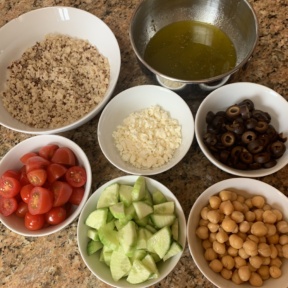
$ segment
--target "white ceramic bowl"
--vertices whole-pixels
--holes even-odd
[[[14,119],[3,106],[0,100],[0,124],[10,129],[25,133],[34,134],[54,134],[76,128],[90,120],[100,112],[110,98],[116,85],[120,71],[121,59],[119,45],[113,33],[107,25],[100,19],[86,11],[70,7],[54,6],[35,10],[28,12],[9,22],[0,29],[0,91],[4,90],[4,86],[7,70],[7,66],[13,61],[21,57],[22,53],[37,42],[43,40],[45,36],[50,33],[59,33],[86,40],[96,47],[101,54],[108,58],[110,66],[110,80],[109,85],[102,102],[80,119],[65,126],[53,129],[40,129],[32,128]]]
[[[283,136],[288,136],[288,103],[283,97],[273,90],[262,85],[246,82],[241,82],[239,83],[234,83],[223,86],[210,93],[203,101],[200,105],[195,118],[195,133],[199,146],[204,154],[212,163],[225,172],[235,175],[245,177],[262,177],[276,172],[285,166],[288,162],[288,141],[286,141],[286,152],[281,158],[277,160],[277,165],[271,168],[266,168],[254,170],[241,170],[230,167],[222,163],[215,158],[204,143],[203,138],[207,127],[206,120],[206,116],[209,111],[215,112],[224,111],[230,106],[240,102],[245,99],[249,99],[253,101],[255,105],[255,109],[259,109],[263,111],[268,112],[271,116],[271,124],[274,126],[278,133],[283,132]]]
[[[281,210],[285,219],[288,220],[288,210],[287,212],[288,198],[283,193],[271,186],[258,180],[249,178],[233,178],[226,180],[224,180],[213,185],[204,191],[196,200],[190,212],[187,223],[187,238],[189,249],[195,263],[204,276],[217,287],[242,288],[254,287],[246,283],[247,284],[235,285],[231,280],[226,280],[219,274],[212,271],[204,257],[204,250],[201,244],[202,241],[196,236],[196,229],[198,225],[200,217],[200,212],[203,207],[207,206],[210,196],[217,194],[222,190],[231,190],[237,192],[246,197],[250,197],[254,195],[261,195],[266,198],[266,202],[274,208]],[[264,281],[263,288],[278,287],[287,287],[288,274],[284,272],[288,269],[288,260],[284,259],[283,264],[281,268],[282,272],[282,276],[277,279],[271,279]]]
[[[8,169],[17,169],[21,168],[23,164],[19,160],[25,153],[34,151],[37,152],[42,147],[48,144],[56,144],[61,147],[64,146],[70,148],[74,153],[77,158],[79,164],[85,168],[87,175],[87,181],[85,185],[85,191],[84,196],[81,202],[77,207],[73,205],[69,216],[61,223],[57,225],[44,228],[35,231],[31,231],[25,228],[24,223],[24,219],[20,218],[13,214],[6,217],[0,214],[0,220],[7,228],[20,235],[32,237],[45,236],[60,231],[71,223],[80,213],[90,194],[91,190],[92,174],[89,160],[84,152],[79,145],[67,138],[56,135],[37,135],[29,138],[21,142],[12,148],[2,159],[0,163],[0,176]]]
[[[190,109],[186,102],[176,93],[166,88],[154,85],[140,85],[123,91],[117,95],[106,105],[101,114],[98,125],[98,141],[103,153],[110,162],[115,166],[126,173],[138,175],[153,175],[161,173],[175,166],[187,153],[192,143],[194,135],[194,120]],[[116,147],[112,135],[118,125],[121,125],[124,119],[133,112],[135,112],[157,105],[169,113],[171,118],[178,120],[182,130],[182,142],[180,146],[175,152],[174,156],[165,164],[156,168],[146,169],[138,168],[127,162],[122,159],[119,152]]]
[[[163,279],[172,271],[180,259],[182,254],[180,253],[164,262],[157,265],[160,276],[156,279],[152,279],[140,284],[129,284],[124,278],[116,282],[113,279],[109,267],[99,260],[99,255],[97,254],[88,257],[87,248],[88,239],[87,235],[88,227],[84,223],[89,214],[94,211],[98,200],[102,191],[108,186],[116,182],[124,184],[133,185],[138,177],[134,175],[126,175],[109,181],[103,185],[94,192],[86,203],[79,217],[77,231],[78,246],[83,260],[91,272],[99,279],[109,285],[114,287],[125,288],[131,287],[138,288],[150,287]],[[175,202],[176,211],[179,221],[179,242],[184,248],[186,243],[186,221],[184,213],[180,204],[175,196],[169,189],[159,182],[153,179],[146,177],[146,184],[149,191],[153,192],[159,190],[165,195],[167,199]]]

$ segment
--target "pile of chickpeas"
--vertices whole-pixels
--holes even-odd
[[[278,278],[282,275],[281,268],[283,260],[288,257],[288,222],[283,219],[283,214],[279,209],[275,209],[269,205],[264,197],[258,195],[247,198],[240,194],[232,191],[223,190],[216,195],[209,197],[209,204],[201,210],[201,217],[195,233],[202,241],[202,245],[204,249],[204,256],[213,271],[221,274],[223,278],[230,280],[237,284],[248,282],[253,286],[258,287],[262,286],[264,281],[270,278]]]

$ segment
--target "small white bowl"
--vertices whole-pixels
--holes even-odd
[[[117,282],[113,280],[109,267],[105,263],[100,261],[99,255],[88,256],[87,251],[87,244],[89,240],[87,236],[88,226],[84,224],[86,219],[91,212],[95,210],[96,205],[101,193],[105,188],[114,183],[118,183],[130,185],[134,184],[138,177],[135,175],[128,175],[119,177],[109,181],[97,189],[90,197],[86,203],[79,217],[77,229],[77,235],[78,247],[83,260],[86,265],[93,274],[99,279],[105,283],[114,287],[125,288],[131,287],[140,288],[149,287],[159,282],[167,276],[175,267],[179,261],[183,253],[179,253],[164,262],[161,261],[157,266],[159,273],[159,277],[156,279],[152,279],[139,284],[131,284],[124,279],[121,279]],[[179,221],[179,242],[182,246],[184,250],[186,243],[186,221],[184,213],[180,203],[171,191],[161,183],[151,178],[145,177],[147,189],[153,193],[154,191],[159,190],[164,194],[167,200],[174,201],[176,211]]]
[[[285,141],[286,151],[280,159],[277,159],[277,164],[271,168],[265,168],[254,170],[241,170],[230,167],[222,163],[215,158],[203,141],[207,126],[206,121],[206,116],[209,111],[215,112],[224,111],[230,106],[238,103],[245,99],[249,99],[253,101],[255,105],[255,109],[258,109],[267,112],[271,115],[271,123],[279,134],[281,131],[286,138],[288,135],[288,119],[287,115],[288,107],[288,103],[283,97],[273,90],[262,85],[246,82],[241,82],[237,83],[228,84],[217,89],[210,93],[203,101],[198,108],[195,119],[195,133],[199,146],[204,154],[215,166],[224,171],[231,174],[244,177],[261,177],[272,174],[283,168],[288,162],[288,141]]]
[[[61,147],[64,146],[70,148],[74,152],[79,164],[85,168],[87,175],[87,181],[85,185],[85,192],[81,203],[77,206],[72,205],[71,213],[63,222],[57,225],[44,228],[34,231],[27,230],[24,224],[24,219],[20,218],[13,214],[5,217],[0,213],[0,220],[7,228],[16,233],[25,236],[33,237],[46,236],[52,234],[61,230],[73,222],[80,213],[90,194],[91,190],[92,175],[90,163],[84,151],[76,143],[65,137],[56,135],[38,135],[27,139],[21,142],[12,148],[2,159],[0,163],[0,176],[7,170],[12,169],[17,169],[21,168],[23,164],[19,161],[20,157],[29,152],[37,152],[42,147],[49,144],[56,144]]]
[[[203,192],[200,195],[195,202],[190,212],[187,223],[187,240],[190,252],[193,258],[195,263],[204,276],[217,287],[225,288],[223,287],[236,288],[253,287],[249,283],[237,285],[230,280],[226,280],[219,274],[212,271],[204,257],[204,250],[201,243],[202,241],[196,235],[196,231],[200,218],[200,213],[202,208],[208,205],[208,203],[210,196],[217,194],[222,190],[230,190],[239,193],[245,197],[250,197],[254,195],[262,195],[271,206],[282,211],[284,219],[288,220],[288,210],[287,212],[288,198],[283,193],[271,186],[265,183],[255,179],[245,178],[233,178],[221,181],[211,186]],[[288,270],[288,260],[285,259],[281,268],[282,272],[282,276],[277,279],[270,278],[269,280],[264,281],[263,288],[278,287],[287,287],[288,274],[284,272]]]
[[[166,88],[155,85],[142,85],[130,88],[118,94],[106,105],[101,114],[98,125],[98,141],[103,153],[106,157],[114,166],[127,173],[138,175],[153,175],[161,173],[175,166],[187,153],[192,143],[194,135],[194,121],[192,113],[186,102],[176,93]],[[146,169],[138,168],[127,162],[122,159],[119,152],[116,147],[112,134],[118,125],[121,125],[124,119],[133,112],[135,112],[157,105],[159,106],[164,110],[168,112],[171,118],[176,119],[181,127],[182,133],[182,142],[180,146],[175,152],[174,156],[165,164],[156,168]]]
[[[58,33],[67,35],[88,41],[97,48],[99,52],[109,60],[110,70],[110,80],[108,88],[101,102],[87,114],[78,120],[65,126],[53,129],[39,129],[31,127],[20,122],[13,118],[3,106],[0,100],[0,124],[10,129],[29,134],[54,134],[73,129],[82,125],[97,115],[109,100],[116,86],[120,72],[121,60],[119,45],[115,36],[109,27],[100,19],[92,14],[80,9],[57,6],[38,9],[28,12],[9,22],[0,29],[0,91],[4,90],[4,84],[6,80],[7,68],[13,61],[21,57],[22,53],[28,48],[32,46],[38,41],[42,41],[48,33]]]

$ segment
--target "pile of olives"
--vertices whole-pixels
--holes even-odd
[[[278,133],[271,123],[271,116],[266,112],[256,109],[252,100],[246,99],[239,103],[231,106],[224,111],[220,111],[216,113],[209,111],[206,116],[207,129],[203,139],[205,144],[212,153],[216,159],[232,168],[243,170],[254,170],[262,168],[271,168],[277,164],[277,160],[285,153],[286,149],[285,143],[287,138],[283,137],[282,133]]]

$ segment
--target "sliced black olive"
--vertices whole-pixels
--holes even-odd
[[[262,133],[266,132],[268,128],[268,123],[264,121],[258,121],[256,126],[254,128],[257,132]]]
[[[248,151],[253,154],[256,154],[260,152],[264,149],[264,146],[263,146],[261,141],[258,139],[254,139],[256,140],[251,141],[247,146]]]
[[[239,163],[240,156],[243,149],[243,147],[241,146],[237,146],[233,147],[230,154],[230,158],[232,165],[235,165],[238,161]]]
[[[228,131],[234,132],[234,133],[239,135],[243,134],[244,130],[245,132],[245,128],[243,124],[243,123],[240,122],[236,120],[234,120],[233,123],[229,124],[226,124],[225,127]]]
[[[269,124],[267,130],[266,129],[266,134],[269,136],[270,140],[270,142],[273,142],[277,140],[278,138],[278,134],[276,130],[273,125]]]
[[[247,144],[255,140],[257,137],[256,133],[253,131],[249,130],[245,132],[244,132],[241,137],[241,139],[243,142],[243,143]]]
[[[228,107],[226,111],[226,115],[230,118],[235,118],[240,115],[240,107],[237,105],[233,105],[229,107]]]
[[[266,163],[270,161],[271,157],[270,153],[266,152],[260,152],[262,153],[255,154],[254,157],[255,162],[262,164]]]
[[[241,106],[242,105],[246,105],[251,112],[254,108],[254,104],[253,101],[249,99],[246,99],[242,101],[237,105]]]
[[[210,122],[207,126],[207,133],[211,133],[216,134],[220,133],[220,131],[221,127],[214,127],[214,124],[213,126]]]
[[[246,149],[244,148],[240,154],[240,158],[242,162],[249,164],[253,162],[254,158],[253,160],[253,155]]]
[[[268,162],[263,164],[263,168],[270,168],[274,167],[277,163],[278,162],[274,159],[272,160],[271,160]]]
[[[282,132],[278,134],[278,140],[284,143],[287,141],[287,137],[284,137],[283,133]]]
[[[250,110],[249,110],[248,106],[244,105],[242,105],[240,106],[239,104],[240,109],[240,113],[243,119],[245,120],[250,118],[251,116]]]
[[[220,161],[225,164],[226,164],[228,159],[230,155],[230,151],[226,150],[222,150],[220,153]]]
[[[218,129],[222,129],[223,125],[225,125],[226,120],[224,116],[222,115],[215,115],[215,116],[212,121],[211,123],[213,127],[217,128]]]
[[[235,164],[234,167],[235,168],[241,170],[247,170],[249,168],[248,164],[247,164],[243,162],[239,162]]]
[[[263,121],[269,123],[270,123],[271,120],[271,116],[266,112],[264,112],[260,110],[255,109],[255,110],[252,111],[252,116],[259,121]]]
[[[249,163],[249,168],[253,170],[256,170],[261,168],[263,166],[259,163],[254,162],[250,164]]]
[[[286,147],[284,143],[280,141],[275,141],[277,142],[273,142],[270,147],[270,151],[274,158],[278,158],[282,156],[285,152],[286,151]]]
[[[205,133],[203,140],[204,140],[205,144],[207,144],[209,146],[214,146],[217,142],[217,138],[216,134],[212,133]]]
[[[250,118],[246,120],[245,124],[246,128],[250,130],[255,128],[257,124],[258,121],[254,118]]]
[[[206,116],[206,123],[208,124],[212,123],[212,121],[215,116],[215,114],[211,111],[209,111]]]
[[[221,142],[224,146],[228,147],[233,145],[235,141],[235,137],[234,133],[229,131],[230,132],[226,132],[222,134],[221,138]]]
[[[260,140],[264,148],[270,143],[270,139],[268,135],[266,134],[262,134],[256,139]]]

